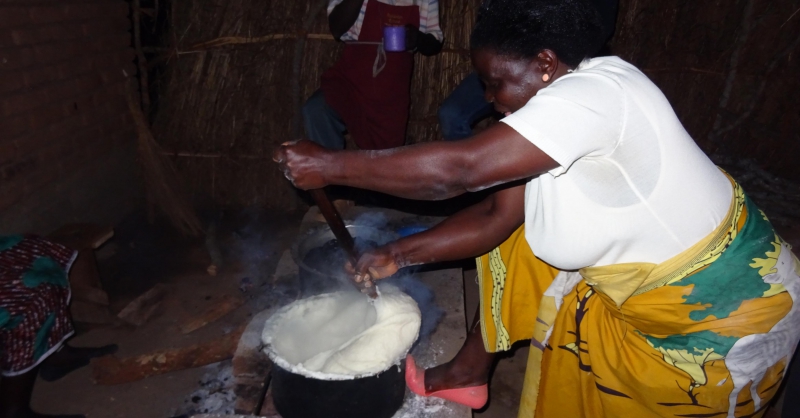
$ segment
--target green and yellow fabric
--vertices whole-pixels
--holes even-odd
[[[708,237],[674,258],[660,264],[634,263],[586,268],[578,272],[561,272],[552,278],[540,273],[527,294],[543,296],[529,300],[526,308],[512,297],[510,319],[504,316],[505,301],[499,301],[500,315],[484,308],[483,319],[513,330],[521,323],[515,316],[539,311],[533,323],[532,339],[519,417],[761,417],[781,383],[787,365],[800,338],[800,311],[792,302],[800,296],[800,266],[789,245],[779,238],[764,214],[747,198],[739,185],[734,183],[734,198],[727,219]],[[506,346],[499,326],[485,325],[487,350],[493,342],[496,350]],[[503,258],[505,266],[518,265],[533,255],[517,244],[518,251]],[[486,285],[492,263],[482,263],[484,301],[497,290]],[[511,280],[508,267],[503,291],[531,281],[515,275]]]

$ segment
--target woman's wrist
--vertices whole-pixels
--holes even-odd
[[[319,174],[326,185],[346,185],[346,176],[344,172],[344,168],[347,164],[344,162],[346,151],[337,151],[327,150],[322,158],[323,162],[320,167]]]
[[[422,264],[424,263],[415,256],[419,251],[414,251],[413,239],[405,238],[387,244],[387,249],[395,264],[400,268]]]
[[[409,261],[407,258],[407,254],[404,249],[403,243],[404,239],[399,240],[391,242],[386,245],[387,252],[399,269],[400,269],[409,265]]]

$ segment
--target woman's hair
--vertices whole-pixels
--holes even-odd
[[[583,60],[599,50],[604,40],[600,17],[594,6],[587,0],[491,0],[481,8],[477,23],[472,33],[470,43],[471,49],[489,49],[499,54],[520,58],[533,59],[543,49],[553,50],[561,61],[572,67],[576,66]]]

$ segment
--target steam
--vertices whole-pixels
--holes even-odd
[[[419,267],[408,267],[402,269],[392,277],[377,282],[379,287],[384,283],[394,285],[413,298],[418,305],[422,315],[419,341],[425,339],[433,333],[445,314],[444,310],[439,307],[435,302],[435,296],[432,290],[417,277],[416,273]],[[362,213],[353,220],[353,224],[368,226],[378,229],[390,230],[390,224],[388,218],[384,213],[376,211]],[[362,251],[362,249],[357,248],[357,251]]]
[[[282,306],[296,299],[299,294],[299,285],[296,277],[278,278],[276,281],[270,273],[274,271],[280,257],[283,244],[283,240],[275,232],[274,222],[260,210],[248,210],[243,215],[244,219],[241,226],[232,229],[229,241],[229,256],[240,266],[240,274],[237,278],[240,291],[242,292],[253,312],[259,312],[272,307]]]
[[[313,296],[314,278],[283,275],[275,270],[283,244],[282,240],[275,236],[269,220],[256,211],[245,213],[246,219],[231,231],[231,235],[224,237],[215,234],[215,240],[221,238],[226,258],[238,264],[241,274],[237,276],[239,287],[254,312],[284,306],[298,299]],[[422,315],[420,334],[421,340],[429,336],[434,330],[444,316],[444,311],[436,305],[433,292],[416,275],[417,268],[408,267],[400,270],[394,277],[378,281],[378,287],[384,284],[393,284],[413,298],[418,305]],[[327,281],[324,292],[343,291],[358,292],[342,265],[316,266],[321,271],[326,268],[336,280]],[[380,230],[394,232],[397,228],[382,211],[369,211],[358,215],[352,220],[353,224],[366,226]],[[305,279],[305,288],[313,290],[301,295],[301,283]],[[366,248],[357,248],[361,253]],[[275,275],[269,273],[275,271]]]

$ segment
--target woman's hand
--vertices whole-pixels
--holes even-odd
[[[278,163],[281,170],[286,178],[291,181],[294,186],[304,190],[322,188],[328,184],[325,178],[326,167],[330,164],[331,154],[328,150],[309,140],[300,140],[284,143],[277,149],[273,152],[273,160]]]
[[[361,255],[355,267],[349,262],[345,265],[345,269],[348,273],[353,274],[357,283],[364,283],[365,287],[370,287],[372,281],[382,279],[391,276],[397,272],[400,267],[394,256],[390,245],[385,245],[366,252]]]

